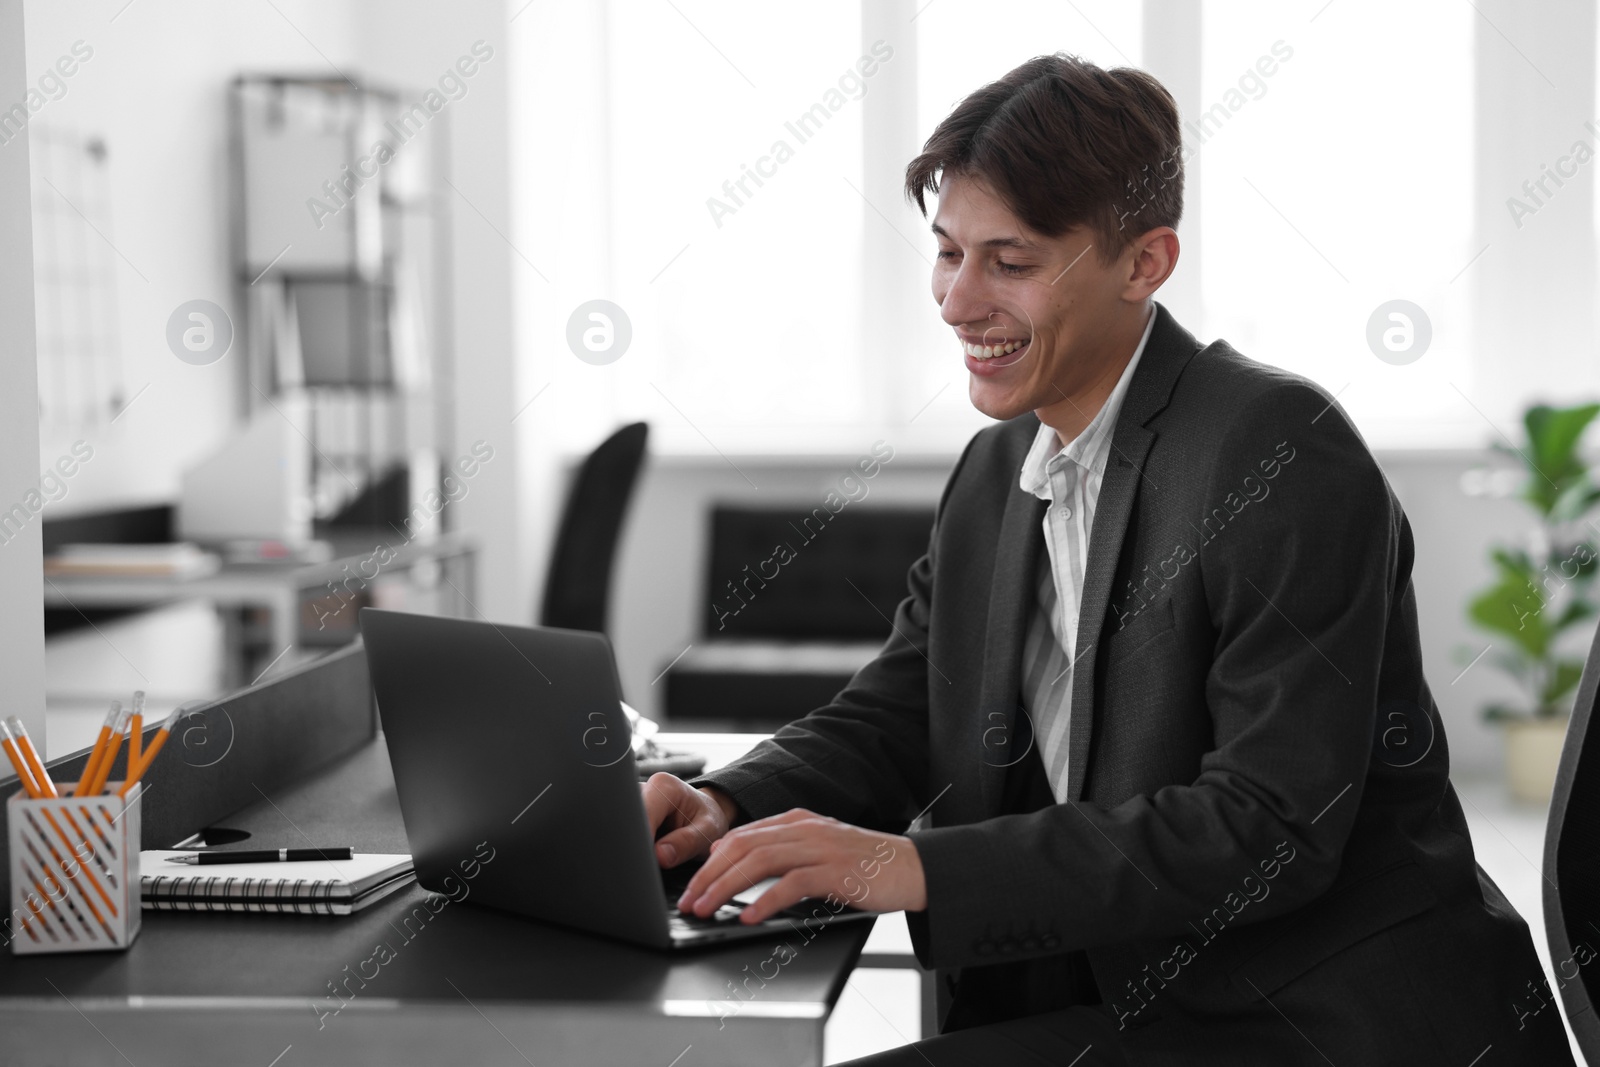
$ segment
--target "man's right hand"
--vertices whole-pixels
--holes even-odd
[[[641,785],[646,813],[653,834],[658,835],[654,846],[660,867],[670,868],[708,853],[712,843],[727,833],[738,812],[737,804],[724,793],[712,788],[695,788],[676,776],[659,772]]]

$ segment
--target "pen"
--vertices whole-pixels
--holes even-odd
[[[246,863],[312,861],[317,860],[348,860],[353,858],[353,850],[348,847],[336,848],[306,848],[267,850],[230,850],[210,852],[197,852],[182,856],[168,857],[169,862],[204,865]]]
[[[60,795],[42,763],[19,716],[9,716],[6,722],[15,745],[26,763],[41,797],[55,798]]]

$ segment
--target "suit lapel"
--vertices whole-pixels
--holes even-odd
[[[1134,500],[1140,489],[1144,462],[1155,435],[1141,426],[1129,426],[1119,419],[1096,506],[1082,590],[1072,686],[1071,715],[1069,725],[1067,770],[1070,800],[1082,798],[1095,710],[1093,698],[1096,660],[1111,584],[1115,575]]]
[[[1200,345],[1157,302],[1155,326],[1129,385],[1116,423],[1095,512],[1080,602],[1068,743],[1069,800],[1082,799],[1096,709],[1094,705],[1095,668],[1112,582],[1119,562],[1135,499],[1141,491],[1155,491],[1143,469],[1156,435],[1144,425],[1167,405],[1178,375]]]
[[[1022,659],[1028,616],[1035,604],[1034,576],[1039,554],[1044,550],[1042,524],[1046,502],[1023,490],[1014,475],[1007,497],[995,564],[985,646],[980,707],[980,751],[985,755],[980,764],[981,819],[996,815],[1001,808],[1007,767],[1030,753],[1035,741],[1031,726],[1019,734],[1016,713],[1021,701]],[[1000,744],[984,743],[998,737]]]

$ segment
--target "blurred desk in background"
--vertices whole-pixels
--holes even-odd
[[[357,614],[363,605],[462,617],[475,614],[477,542],[463,534],[445,533],[429,543],[409,542],[394,547],[395,535],[373,530],[370,534],[344,533],[332,538],[334,558],[322,563],[275,561],[225,564],[214,573],[197,577],[48,575],[44,587],[44,607],[77,611],[150,608],[186,600],[203,600],[215,606],[227,624],[225,691],[250,684],[262,670],[295,649],[323,649],[348,643],[358,634]]]

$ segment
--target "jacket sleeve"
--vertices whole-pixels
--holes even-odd
[[[928,551],[908,571],[908,596],[899,604],[886,645],[830,703],[785,726],[738,761],[690,781],[694,786],[711,785],[732,796],[745,816],[755,820],[799,807],[861,826],[898,833],[928,800],[928,630],[940,526],[950,496],[977,438],[967,446],[948,479],[936,511]]]
[[[1300,381],[1268,387],[1230,419],[1202,500],[1205,508],[1220,507],[1262,460],[1293,454],[1271,491],[1214,542],[1201,547],[1196,563],[1216,640],[1204,683],[1213,744],[1192,783],[1169,786],[1106,809],[1087,802],[1064,802],[1038,811],[912,833],[926,876],[929,903],[917,952],[925,967],[954,967],[995,962],[995,937],[1026,943],[1005,953],[1006,960],[1181,933],[1189,923],[1239,898],[1242,880],[1263,863],[1281,861],[1269,894],[1241,913],[1241,921],[1259,921],[1297,909],[1319,896],[1334,879],[1360,802],[1371,752],[1385,636],[1396,603],[1402,519],[1380,470],[1344,414],[1324,393]]]

